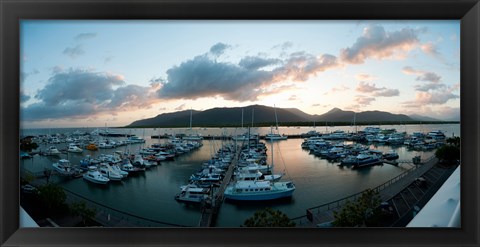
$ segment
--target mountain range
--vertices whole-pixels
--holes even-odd
[[[168,113],[164,113],[152,118],[143,119],[135,121],[126,127],[190,127],[190,115],[192,118],[192,126],[242,126],[242,108],[243,110],[243,126],[251,126],[253,121],[254,126],[275,124],[276,120],[275,111],[276,113],[279,125],[291,123],[306,123],[311,124],[314,122],[320,123],[329,122],[359,123],[364,122],[376,123],[383,122],[404,122],[427,121],[441,121],[436,119],[417,115],[408,116],[403,114],[393,114],[388,112],[378,111],[366,111],[362,112],[346,111],[336,108],[320,115],[314,115],[308,114],[296,108],[277,108],[260,105],[252,105],[244,107],[233,107],[229,108],[225,107],[218,107],[202,111],[190,110],[186,110]]]

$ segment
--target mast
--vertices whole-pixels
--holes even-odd
[[[252,120],[251,127],[253,127],[254,121],[254,109],[252,106]]]
[[[192,109],[191,107],[190,114],[190,131],[192,128]]]
[[[276,130],[278,130],[278,120],[277,116],[276,107],[274,103],[274,108],[276,123]]]
[[[271,145],[271,163],[270,170],[273,175],[274,158],[273,155],[274,155],[273,148],[273,140],[270,141]]]
[[[356,112],[354,112],[354,116],[353,123],[355,127],[355,133],[357,133],[356,118]]]
[[[244,114],[244,110],[242,107],[242,113],[241,126],[242,130],[243,128],[243,122]]]

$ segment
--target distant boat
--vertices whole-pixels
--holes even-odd
[[[280,133],[273,133],[273,127],[271,127],[271,133],[267,134],[266,133],[265,140],[275,141],[278,140],[286,140],[287,138],[287,136],[283,135],[278,134]],[[274,107],[275,115],[276,125],[276,129],[278,132],[278,119],[276,109],[276,107]]]
[[[189,133],[191,134],[186,135],[181,138],[184,140],[195,141],[199,141],[203,140],[203,137],[198,134],[199,133],[195,134]],[[192,131],[192,110],[190,110],[190,125],[189,129],[191,133]]]

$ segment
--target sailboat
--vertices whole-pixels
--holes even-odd
[[[182,139],[184,140],[195,141],[199,141],[203,140],[203,137],[198,134],[192,134],[192,108],[190,111],[190,124],[189,131],[190,129],[190,134],[183,137]]]
[[[274,133],[273,130],[273,125],[271,128],[271,132],[268,134],[266,134],[265,139],[268,140],[272,141],[279,140],[286,140],[287,138],[287,136],[283,135],[278,134],[280,133]],[[278,132],[278,119],[275,105],[274,107],[276,123],[276,129]]]

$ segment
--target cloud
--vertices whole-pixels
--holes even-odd
[[[383,88],[383,89],[373,92],[372,96],[384,97],[388,97],[399,96],[400,93],[398,89],[389,89]]]
[[[354,64],[359,64],[364,63],[366,59],[370,58],[381,59],[396,57],[397,58],[414,49],[419,44],[418,33],[421,31],[408,28],[404,28],[398,31],[388,32],[381,26],[376,25],[372,25],[365,28],[362,35],[356,41],[352,46],[341,50],[341,54],[340,57],[343,62]]]
[[[298,97],[295,95],[291,95],[288,100],[290,101],[294,101],[298,100]]]
[[[402,69],[402,71],[403,73],[409,75],[417,75],[416,80],[417,81],[423,81],[438,82],[441,80],[441,76],[440,76],[433,72],[431,72],[420,70],[413,69],[412,67],[408,66],[407,66]]]
[[[21,83],[25,82],[26,78],[32,75],[35,75],[40,73],[38,69],[33,69],[32,71],[27,73],[27,72],[20,71],[20,75],[19,77],[20,83]]]
[[[275,70],[281,73],[279,74],[285,77],[285,79],[289,78],[298,81],[303,81],[307,80],[310,76],[315,75],[319,72],[322,72],[334,68],[341,66],[336,57],[332,55],[328,54],[324,54],[319,56],[315,56],[304,52],[296,52],[291,54],[287,59],[285,65]]]
[[[23,103],[27,101],[31,98],[30,96],[26,94],[21,90],[20,93],[20,103]]]
[[[268,58],[251,56],[246,57],[240,60],[239,64],[223,62],[217,62],[209,56],[214,50],[217,54],[229,45],[219,44],[213,45],[208,53],[197,56],[167,70],[167,80],[151,79],[162,84],[157,96],[166,99],[195,99],[205,97],[213,97],[218,96],[228,100],[232,100],[241,102],[257,100],[261,96],[278,92],[283,88],[277,88],[271,86],[286,81],[305,81],[311,76],[319,72],[339,66],[336,57],[328,54],[324,54],[318,57],[304,52],[296,52],[291,54],[285,59]],[[266,66],[273,66],[270,71],[260,69]]]
[[[147,108],[153,103],[159,101],[155,93],[158,87],[143,87],[135,85],[126,85],[123,76],[115,74],[103,72],[96,72],[89,70],[76,69],[76,70],[71,69],[66,71],[55,73],[50,77],[46,86],[39,90],[34,97],[38,102],[22,108],[21,110],[24,120],[42,120],[54,118],[85,118],[102,113],[114,113],[123,110],[127,110],[143,108]]]
[[[284,51],[293,47],[293,43],[291,42],[284,42],[284,43],[277,45],[274,46],[273,49],[277,49],[278,48],[283,51]]]
[[[417,114],[420,115],[431,117],[437,119],[446,121],[450,120],[451,121],[459,121],[460,119],[460,108],[458,107],[440,106],[433,106],[419,105],[412,108],[414,109],[410,108],[406,109],[405,113],[409,115]],[[460,133],[454,133],[457,135]]]
[[[415,85],[414,88],[418,91],[427,92],[433,90],[438,90],[446,87],[446,85],[441,83],[426,83],[428,84],[419,85]]]
[[[78,45],[74,47],[67,47],[63,52],[63,54],[68,56],[72,58],[75,58],[81,55],[85,54],[85,52],[82,45]]]
[[[185,104],[182,104],[180,105],[173,110],[180,111],[185,109]]]
[[[371,104],[371,102],[375,101],[375,98],[361,95],[357,95],[354,99],[355,102],[360,106],[366,106]]]
[[[271,65],[275,65],[281,62],[281,60],[279,59],[267,59],[259,57],[249,56],[246,57],[241,59],[239,63],[240,66],[250,70],[254,70],[262,68]]]
[[[104,63],[108,63],[113,60],[114,56],[110,55],[108,57],[107,55],[104,59]]]
[[[421,91],[416,93],[415,98],[414,100],[410,101],[403,102],[402,105],[408,108],[412,108],[419,107],[426,105],[441,105],[446,103],[450,100],[455,99],[461,98],[460,97],[452,92],[454,89],[450,88],[450,89],[446,88],[446,89],[434,91],[427,92],[423,92]]]
[[[339,87],[334,87],[329,91],[325,93],[324,94],[324,95],[333,94],[340,92],[343,92],[349,90],[350,88],[342,84],[343,85],[337,86]]]
[[[373,82],[372,84],[364,82],[360,82],[355,90],[359,92],[370,94],[371,96],[386,97],[398,96],[399,94],[399,90],[397,89],[388,89],[384,87],[380,88],[376,87],[376,86]]]
[[[436,45],[431,42],[423,44],[420,47],[423,52],[429,55],[434,56],[439,56],[440,54],[436,46]]]
[[[318,104],[312,104],[312,107],[316,107],[321,106],[321,105],[317,103]]]
[[[355,76],[356,79],[360,81],[368,81],[375,80],[378,78],[376,77],[368,74],[362,73],[360,73]]]
[[[79,41],[95,38],[97,35],[97,33],[81,33],[77,35],[73,38],[77,41]]]
[[[215,56],[217,57],[223,54],[226,49],[230,47],[230,46],[223,43],[218,43],[214,45],[210,48],[210,53]]]
[[[419,81],[423,81],[428,83],[422,84],[418,84],[414,86],[415,90],[422,92],[436,91],[443,90],[448,90],[446,85],[442,83],[440,83],[442,77],[433,72],[426,71],[413,69],[412,67],[407,66],[402,69],[402,72],[408,75],[417,75],[416,79],[414,80]]]

